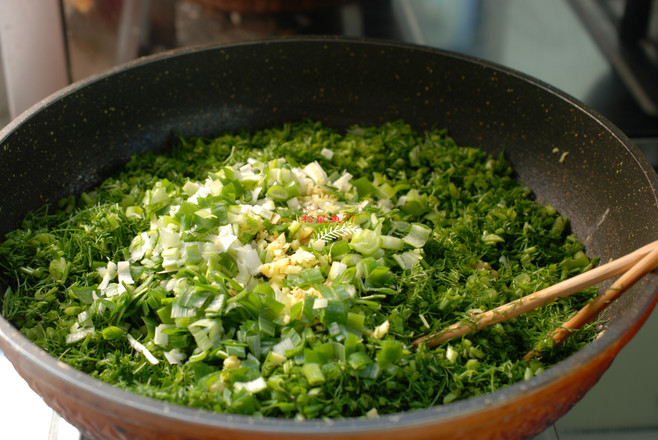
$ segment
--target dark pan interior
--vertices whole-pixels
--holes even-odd
[[[16,227],[27,210],[89,188],[122,165],[134,153],[165,150],[179,136],[208,135],[245,128],[253,131],[279,123],[310,118],[341,130],[353,124],[377,124],[402,118],[419,130],[444,126],[461,145],[480,147],[495,154],[504,151],[523,181],[544,201],[572,219],[573,230],[586,243],[588,255],[612,259],[658,238],[657,176],[623,133],[581,104],[535,80],[481,61],[430,49],[370,41],[319,38],[302,40],[290,39],[216,47],[205,47],[146,59],[65,89],[22,115],[0,133],[0,235]],[[636,306],[630,317],[638,318],[652,304],[657,280],[650,276],[613,308],[614,320]]]

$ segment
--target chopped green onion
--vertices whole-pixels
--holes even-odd
[[[408,234],[403,238],[404,242],[405,242],[416,248],[422,248],[431,235],[432,231],[428,226],[416,223],[412,224]]]
[[[353,236],[350,243],[353,249],[365,256],[368,256],[373,254],[380,248],[382,241],[381,237],[374,231],[369,229],[362,229]]]

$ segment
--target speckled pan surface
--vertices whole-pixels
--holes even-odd
[[[191,49],[144,59],[74,85],[37,104],[0,132],[0,230],[2,234],[15,227],[27,210],[87,188],[120,167],[133,154],[150,150],[165,150],[178,135],[211,135],[227,130],[263,128],[277,123],[312,118],[341,130],[355,123],[372,124],[402,118],[421,130],[431,126],[446,127],[457,142],[497,153],[503,150],[523,180],[538,196],[571,218],[575,231],[591,256],[614,258],[658,238],[658,177],[627,138],[606,120],[574,100],[534,79],[478,60],[436,50],[391,43],[327,38],[290,39]],[[27,341],[8,323],[0,318],[0,347],[34,389],[54,408],[93,439],[251,439],[338,438],[354,439],[521,438],[536,434],[555,421],[589,390],[650,314],[658,298],[658,276],[649,275],[609,310],[610,325],[598,340],[540,376],[489,395],[426,410],[369,420],[295,421],[220,415],[173,406],[117,390],[66,367]]]

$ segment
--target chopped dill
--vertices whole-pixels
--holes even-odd
[[[425,408],[488,393],[531,377],[583,347],[596,336],[595,324],[589,324],[556,350],[546,346],[542,360],[523,361],[523,356],[597,293],[592,289],[431,349],[409,345],[413,339],[558,282],[596,265],[583,254],[583,246],[569,230],[568,220],[549,207],[536,203],[530,190],[514,179],[514,172],[503,156],[493,157],[476,148],[458,146],[443,129],[419,134],[400,120],[377,127],[353,127],[344,134],[307,120],[253,133],[224,134],[212,139],[181,139],[168,155],[147,154],[133,157],[121,172],[82,195],[72,196],[26,216],[21,228],[9,233],[0,247],[0,281],[6,285],[1,313],[35,344],[72,366],[117,387],[173,403],[220,412],[303,419],[361,417]],[[339,226],[344,214],[353,215],[354,227]],[[299,220],[312,215],[317,224]]]

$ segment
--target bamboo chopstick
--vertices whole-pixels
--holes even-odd
[[[654,241],[622,257],[539,291],[493,309],[473,316],[473,321],[466,323],[456,323],[442,330],[421,337],[413,341],[411,345],[419,345],[424,342],[429,348],[434,347],[450,339],[473,332],[494,324],[508,320],[549,303],[556,299],[566,297],[608,279],[628,271],[630,275],[623,280],[623,276],[610,290],[621,293],[618,284],[625,286],[624,290],[628,289],[634,282],[658,266],[658,241]],[[635,270],[629,270],[650,254],[653,257]],[[606,296],[604,303],[612,300]],[[594,311],[594,306],[588,309]]]
[[[656,247],[636,264],[619,278],[613,285],[600,294],[587,304],[568,320],[560,327],[553,331],[547,340],[552,339],[555,346],[560,344],[566,340],[574,331],[580,329],[595,318],[600,313],[627,290],[636,282],[648,273],[658,266],[658,247]],[[533,349],[523,357],[526,361],[540,354],[537,349]]]

